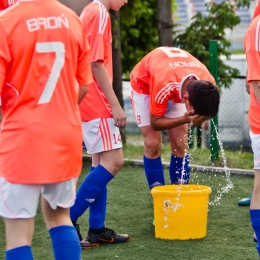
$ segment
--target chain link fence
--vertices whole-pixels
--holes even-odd
[[[251,147],[249,133],[248,117],[249,95],[246,91],[245,86],[245,77],[241,76],[233,80],[233,82],[230,88],[221,90],[221,94],[220,107],[218,115],[218,131],[219,139],[223,145],[223,149],[251,151]],[[131,89],[129,81],[124,81],[123,84],[124,109],[127,116],[127,124],[125,129],[127,142],[136,145],[143,145],[141,134],[136,122],[129,98]],[[210,122],[206,122],[202,125],[201,132],[201,148],[209,148],[210,144],[210,140],[211,126]],[[194,139],[197,140],[196,136],[199,131],[194,130]]]

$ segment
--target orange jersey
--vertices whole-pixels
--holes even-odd
[[[112,84],[112,47],[111,24],[110,17],[108,11],[103,4],[97,1],[94,1],[86,6],[82,12],[81,19],[85,28],[91,51],[90,56],[90,62],[102,61],[105,67],[109,78],[111,86]],[[103,92],[94,77],[95,82],[89,89],[88,93],[80,105],[80,109],[82,121],[87,122],[97,118],[113,118],[110,105],[107,100]]]
[[[30,184],[53,183],[60,182],[77,176],[81,173],[82,159],[82,132],[80,115],[77,103],[78,99],[79,86],[85,86],[93,82],[89,60],[89,47],[81,21],[73,11],[55,0],[22,0],[0,13],[0,91],[2,103],[3,119],[1,127],[0,150],[0,175],[12,183]]]
[[[18,0],[0,0],[0,11],[3,10],[16,3]]]
[[[247,62],[248,67],[247,72],[247,81],[249,82],[251,81],[260,80],[260,72],[259,74],[260,68],[260,16],[257,16],[252,22],[248,29],[244,39],[244,43]],[[260,107],[257,100],[252,88],[250,86],[250,93],[249,116],[249,123],[251,130],[253,129],[258,129],[258,134],[260,134]],[[252,132],[256,134],[255,130]]]
[[[260,1],[258,0],[256,4],[252,19],[256,18],[260,13]]]
[[[201,80],[208,80],[215,83],[215,80],[206,67],[197,59],[187,52],[181,49],[172,47],[159,47],[148,54],[136,65],[131,73],[131,84],[134,91],[138,93],[150,95],[150,112],[157,116],[161,116],[165,114],[168,106],[168,101],[175,103],[181,103],[182,101],[181,90],[183,82],[189,77],[193,76],[194,77]]]

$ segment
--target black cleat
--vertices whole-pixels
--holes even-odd
[[[106,228],[105,227],[105,231],[103,233],[99,234],[94,234],[90,232],[88,232],[87,240],[93,245],[91,246],[98,246],[102,244],[115,244],[127,242],[130,240],[130,236],[126,234],[116,234],[113,230]]]
[[[87,250],[92,249],[92,247],[91,243],[86,240],[83,239],[81,234],[80,232],[80,228],[78,224],[77,225],[76,221],[72,221],[73,225],[76,229],[79,239],[82,250]]]

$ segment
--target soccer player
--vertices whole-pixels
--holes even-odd
[[[161,130],[168,130],[172,155],[170,161],[169,173],[172,184],[188,184],[190,174],[188,148],[188,124],[195,126],[200,126],[204,121],[213,117],[217,114],[219,107],[220,95],[218,87],[215,84],[215,80],[205,66],[198,60],[186,51],[178,48],[170,47],[159,47],[146,55],[134,68],[131,73],[131,84],[132,88],[131,99],[132,106],[135,114],[136,120],[142,134],[144,142],[144,168],[149,188],[165,184],[163,168],[160,156],[161,154]]]
[[[81,171],[82,163],[82,128],[78,104],[84,97],[89,86],[93,81],[89,60],[89,47],[81,21],[74,12],[55,0],[22,0],[0,13],[0,91],[2,103],[3,119],[1,126],[0,149],[0,216],[4,219],[6,235],[6,260],[23,259],[29,260],[33,259],[31,246],[34,229],[34,221],[40,196],[43,215],[51,237],[55,260],[80,260],[81,249],[77,233],[70,220],[69,209],[74,204],[77,179]]]
[[[254,156],[254,172],[255,170],[254,186],[250,206],[250,216],[253,228],[255,233],[254,237],[256,241],[260,236],[260,170],[260,107],[259,108],[260,101],[260,75],[259,71],[260,67],[260,39],[259,34],[260,18],[259,14],[251,23],[246,33],[244,41],[245,50],[246,54],[247,66],[247,80],[250,84],[250,100],[249,107],[248,120],[250,127],[250,132],[251,144]],[[256,248],[260,257],[260,245],[258,244]]]
[[[119,128],[125,126],[126,122],[126,116],[119,103],[112,88],[112,50],[111,23],[108,11],[110,9],[117,11],[128,2],[125,0],[101,0],[94,1],[85,7],[80,16],[84,25],[91,50],[90,57],[91,66],[94,77],[94,86],[90,88],[89,92],[80,105],[80,109],[82,120],[84,141],[88,153],[92,155],[92,166],[89,173],[81,185],[77,193],[75,203],[70,212],[72,222],[77,229],[81,243],[82,249],[88,249],[92,246],[97,246],[105,243],[110,244],[128,242],[131,236],[125,234],[117,234],[112,230],[105,227],[107,196],[107,184],[111,181],[121,168],[124,162],[122,150],[122,143]],[[89,216],[89,229],[86,240],[82,240],[79,227],[77,223],[78,218],[85,212],[88,207],[90,207]]]

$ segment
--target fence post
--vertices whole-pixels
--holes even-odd
[[[219,159],[219,145],[217,137],[218,125],[218,115],[217,115],[211,120],[210,121],[210,143],[211,157],[211,161],[215,161],[215,160]],[[215,40],[210,40],[209,46],[210,56],[210,71],[213,76],[215,79],[217,86],[218,84],[218,48],[217,41]]]

